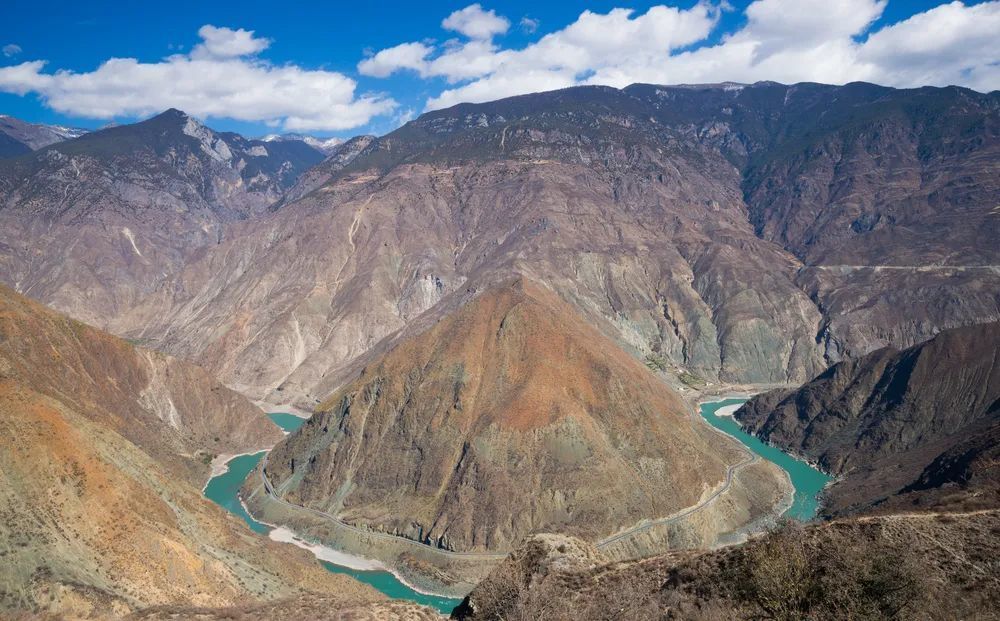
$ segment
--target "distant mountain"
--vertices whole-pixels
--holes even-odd
[[[81,136],[90,131],[85,129],[53,125],[32,124],[7,115],[0,115],[0,158],[22,155],[46,146]]]
[[[1000,257],[995,197],[999,194],[1000,96],[956,88],[892,89],[859,82],[842,86],[762,83],[751,85],[581,87],[431,112],[380,138],[354,138],[312,168],[276,154],[280,144],[309,148],[302,142],[232,142],[178,113],[82,137],[0,165],[1,274],[6,281],[65,311],[199,362],[248,395],[311,407],[349,378],[348,371],[379,342],[485,274],[508,278],[529,270],[629,352],[693,382],[770,383],[804,382],[835,362],[886,346],[908,347],[944,329],[1000,319]],[[83,148],[109,155],[70,162],[61,156]],[[92,232],[47,225],[56,212],[61,223],[94,223]],[[62,263],[47,248],[70,248],[76,259]],[[259,146],[269,154],[258,166],[250,152]],[[135,154],[114,159],[114,148]],[[442,285],[426,291],[428,277]]]
[[[1000,451],[1000,322],[944,331],[928,341],[902,351],[887,347],[856,359],[841,362],[798,389],[774,391],[753,398],[735,414],[745,428],[769,442],[817,461],[822,468],[842,478],[828,492],[829,511],[838,512],[879,503],[899,508],[905,502],[941,504],[951,492],[956,502],[1000,507],[1000,471],[995,460]]]
[[[270,134],[259,138],[265,142],[277,142],[300,141],[322,152],[327,155],[331,154],[338,145],[342,144],[344,140],[336,137],[326,138],[318,138],[307,135],[295,133],[287,133],[285,134]]]
[[[0,431],[4,439],[0,454],[0,546],[3,551],[4,584],[0,610],[44,611],[69,618],[117,618],[135,609],[154,605],[233,606],[295,596],[305,591],[320,591],[347,605],[381,598],[374,590],[322,568],[308,552],[261,537],[202,496],[201,488],[208,475],[208,464],[217,454],[246,452],[266,447],[282,434],[251,402],[216,383],[204,370],[161,354],[135,348],[127,342],[60,315],[0,285]]]
[[[97,131],[15,158],[0,161],[0,221],[4,230],[0,251],[4,282],[101,327],[145,296],[203,249],[219,242],[228,226],[262,212],[293,185],[302,171],[324,159],[322,154],[300,141],[268,143],[246,139],[236,134],[216,132],[180,111],[171,110],[146,121]]]
[[[259,398],[313,405],[349,378],[348,369],[376,344],[436,305],[447,303],[484,274],[510,277],[524,271],[550,286],[592,323],[638,357],[698,382],[779,383],[807,381],[832,363],[888,345],[907,347],[948,328],[997,320],[1000,306],[1000,218],[995,214],[1000,143],[1000,94],[985,95],[959,88],[898,90],[858,83],[844,86],[758,84],[749,86],[576,88],[433,111],[383,137],[356,141],[345,162],[333,156],[303,175],[271,213],[187,265],[184,275],[117,319],[114,331],[153,339],[159,346],[218,370],[227,383]],[[425,289],[428,277],[442,285]]]
[[[325,160],[303,173],[295,184],[284,195],[281,203],[290,203],[321,187],[347,166],[367,148],[377,137],[369,135],[361,135],[340,143],[330,149]]]

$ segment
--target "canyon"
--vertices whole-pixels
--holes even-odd
[[[767,570],[816,554],[847,573],[920,586],[907,564],[893,574],[878,560],[948,546],[959,561],[933,553],[934,594],[956,610],[988,609],[997,574],[985,533],[995,531],[1000,275],[1000,96],[957,87],[896,89],[864,84],[756,84],[583,86],[428,112],[385,135],[321,143],[294,135],[253,139],[214,130],[176,109],[138,123],[72,135],[5,119],[0,140],[0,404],[8,444],[2,452],[5,582],[0,606],[87,617],[106,610],[136,618],[309,616],[319,609],[353,618],[434,618],[434,611],[393,601],[347,576],[327,572],[305,551],[257,537],[200,495],[211,461],[271,449],[243,484],[242,499],[256,519],[290,528],[309,541],[379,560],[419,586],[467,598],[456,618],[591,618],[627,610],[635,618],[741,618],[761,613]],[[709,398],[762,391],[735,414],[743,429],[837,477],[821,497],[824,523],[760,536],[792,502],[787,473],[701,420],[697,405]],[[827,579],[794,565],[795,583],[854,593],[860,583]],[[260,407],[312,416],[286,437]],[[874,615],[900,603],[864,595],[851,614]],[[851,541],[866,540],[879,555],[852,556]],[[979,567],[964,587],[954,574]],[[762,582],[735,580],[734,567]],[[975,596],[955,604],[965,586]]]

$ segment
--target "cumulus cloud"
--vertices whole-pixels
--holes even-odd
[[[575,22],[563,29],[546,35],[537,42],[519,50],[481,50],[473,59],[460,63],[445,62],[457,51],[446,51],[431,62],[431,74],[444,76],[451,81],[476,78],[473,82],[449,89],[428,101],[427,107],[431,109],[446,107],[464,101],[480,101],[523,93],[564,87],[587,81],[590,76],[628,65],[652,66],[676,50],[702,40],[712,32],[719,19],[719,10],[707,4],[698,4],[688,10],[656,5],[639,16],[629,9],[615,9],[605,14],[584,11]],[[477,75],[471,75],[473,67],[478,69]]]
[[[907,85],[961,83],[984,92],[1000,88],[1000,4],[993,2],[967,7],[959,1],[934,8],[872,34],[859,50],[858,61],[875,69],[875,79],[890,84]]]
[[[519,25],[522,31],[528,34],[532,34],[536,32],[540,24],[539,20],[525,16],[519,21]]]
[[[494,10],[485,11],[478,3],[452,13],[442,21],[442,28],[458,32],[472,39],[489,39],[496,35],[505,33],[508,29],[510,24],[507,19],[497,15]]]
[[[270,44],[270,40],[263,38],[256,38],[253,31],[249,31],[242,29],[235,30],[206,24],[199,29],[198,33],[202,40],[192,51],[192,58],[230,58],[257,54],[267,48]]]
[[[391,98],[379,95],[358,95],[356,81],[338,72],[305,69],[294,65],[273,65],[255,56],[269,45],[269,40],[255,37],[252,31],[204,26],[199,31],[202,40],[188,55],[176,54],[158,62],[147,63],[131,58],[111,58],[91,72],[80,73],[63,70],[44,73],[45,61],[32,61],[0,68],[0,91],[21,94],[36,93],[54,110],[68,115],[102,119],[126,116],[143,116],[174,107],[203,118],[211,117],[270,123],[293,131],[316,130],[344,130],[367,124],[374,116],[391,113],[397,105]]]
[[[5,57],[12,57],[22,52],[22,48],[16,44],[11,43],[5,45],[0,49]]]
[[[987,92],[1000,86],[1000,0],[971,5],[955,0],[873,31],[889,0],[756,0],[745,8],[743,25],[735,31],[716,38],[722,10],[731,10],[728,4],[701,2],[687,9],[656,5],[640,15],[629,9],[615,9],[605,13],[585,11],[571,24],[519,49],[503,49],[481,30],[475,35],[461,31],[468,40],[421,47],[418,56],[403,62],[384,57],[376,73],[359,66],[363,74],[383,76],[410,69],[425,78],[444,78],[451,85],[425,103],[429,109],[581,84],[600,84],[622,87],[639,81],[664,84],[772,80],[784,82],[810,81],[836,83],[863,80],[899,87],[958,84]],[[471,5],[446,19],[467,11],[469,15],[485,13],[480,5]]]
[[[358,69],[360,73],[375,77],[387,77],[396,71],[403,69],[410,69],[422,74],[426,66],[426,57],[433,53],[433,48],[418,42],[405,43],[379,51],[376,55],[359,62]]]

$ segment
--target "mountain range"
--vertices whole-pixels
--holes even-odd
[[[101,222],[90,245],[102,247],[101,259],[83,256],[64,265],[45,264],[42,240],[25,249],[28,223],[36,223],[29,190],[44,153],[6,170],[8,234],[3,278],[61,310],[204,365],[227,384],[257,399],[311,407],[344,381],[371,348],[446,297],[461,297],[483,280],[525,272],[548,284],[606,334],[641,359],[652,358],[708,381],[771,383],[807,380],[830,364],[887,345],[910,346],[943,329],[997,319],[996,193],[997,97],[957,88],[897,90],[859,83],[840,87],[764,83],[742,87],[584,87],[432,112],[381,138],[345,142],[346,158],[334,156],[277,200],[281,179],[266,177],[255,194],[208,153],[211,141],[193,149],[203,161],[173,193],[154,200],[184,206],[141,216],[144,197],[90,215]],[[95,190],[95,176],[77,177],[67,161],[61,177],[43,176],[50,198]],[[84,281],[111,292],[88,299],[74,284]],[[154,165],[136,177],[162,188]],[[170,136],[183,144],[193,140],[177,122]],[[169,115],[147,123],[167,124]]]

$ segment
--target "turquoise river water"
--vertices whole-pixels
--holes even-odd
[[[816,515],[819,504],[818,496],[830,478],[810,465],[766,444],[742,430],[731,416],[721,416],[716,414],[720,408],[744,403],[744,399],[733,398],[701,404],[700,413],[706,422],[741,441],[751,451],[783,468],[789,475],[795,490],[792,505],[783,515],[802,521],[810,520]],[[238,456],[228,462],[228,472],[210,479],[204,492],[207,497],[246,522],[252,530],[266,536],[272,528],[253,519],[247,512],[239,500],[238,491],[245,479],[264,456],[264,451],[255,454]],[[461,600],[420,593],[407,586],[388,571],[362,571],[320,561],[330,572],[347,574],[373,587],[392,598],[408,600],[432,607],[446,613],[450,612]],[[285,413],[271,413],[270,418],[286,432],[292,432],[304,423],[304,419]]]
[[[736,438],[752,451],[761,457],[776,464],[788,473],[794,488],[793,504],[783,515],[801,521],[807,521],[815,517],[819,507],[819,494],[832,478],[807,463],[793,457],[779,449],[768,445],[742,429],[732,416],[717,415],[718,410],[725,407],[742,404],[746,399],[732,398],[719,401],[703,403],[700,407],[700,412],[705,421],[712,426]]]
[[[238,496],[238,491],[245,479],[263,457],[264,451],[255,454],[238,456],[228,462],[229,470],[225,473],[210,479],[204,491],[205,496],[245,521],[253,531],[266,536],[272,528],[254,520],[243,507]],[[347,574],[362,582],[370,585],[391,598],[407,600],[432,607],[448,614],[461,600],[452,598],[423,594],[414,590],[403,583],[391,573],[386,571],[361,571],[337,565],[324,561],[320,561],[323,566],[331,572]],[[273,413],[268,416],[280,427],[287,432],[295,431],[306,420],[287,413]]]

